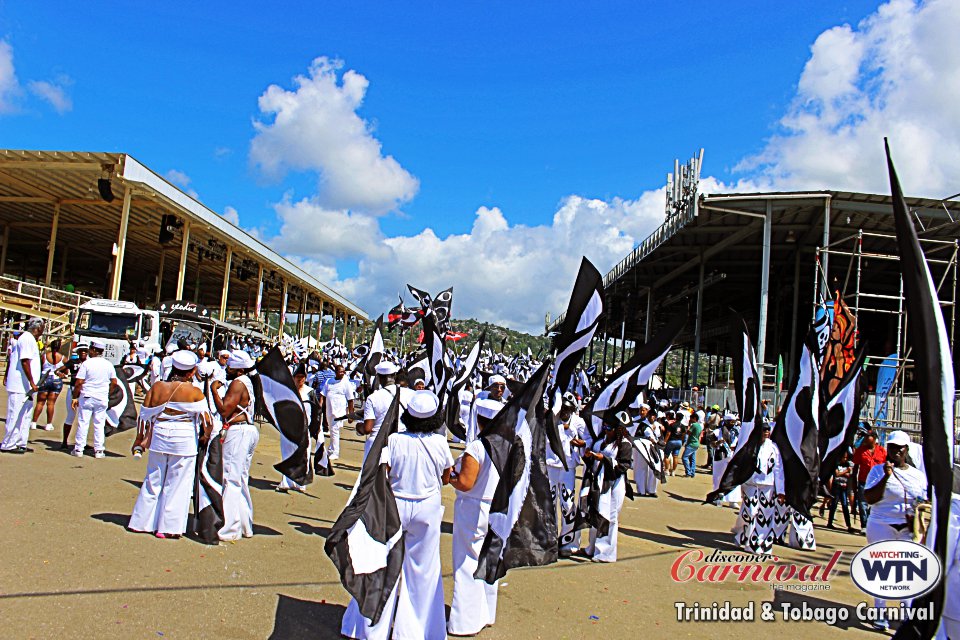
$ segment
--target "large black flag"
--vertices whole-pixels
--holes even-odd
[[[551,495],[545,461],[544,406],[544,391],[550,364],[547,360],[507,403],[479,436],[500,477],[490,506],[489,525],[480,553],[475,577],[492,584],[512,568],[545,565],[556,561],[558,554],[556,507]]]
[[[825,401],[826,411],[819,435],[820,467],[820,482],[824,487],[835,470],[842,454],[852,446],[858,429],[863,393],[861,373],[866,351],[861,343],[854,363],[841,380],[835,393]]]
[[[254,367],[258,375],[251,377],[255,389],[257,412],[278,430],[284,448],[295,449],[294,453],[274,466],[276,470],[297,484],[307,484],[310,475],[308,422],[304,406],[290,372],[278,347],[274,346]]]
[[[586,424],[594,440],[600,436],[603,419],[625,409],[636,400],[637,396],[649,383],[657,368],[669,352],[674,341],[686,323],[686,312],[672,317],[661,330],[647,343],[637,348],[629,360],[614,373],[599,391],[584,413]]]
[[[819,370],[817,365],[819,349],[816,332],[812,326],[805,339],[796,370],[793,383],[782,409],[777,416],[771,434],[771,439],[778,447],[782,458],[785,486],[781,491],[785,494],[786,504],[809,520],[810,508],[817,498],[820,468],[820,458],[818,449],[820,425],[822,421],[822,407]]]
[[[756,471],[758,454],[761,441],[760,387],[755,354],[746,324],[739,316],[732,331],[738,332],[740,338],[737,342],[737,348],[732,357],[736,399],[741,422],[741,428],[735,451],[722,477],[718,488],[707,495],[705,502],[714,502],[751,478]]]
[[[939,557],[943,567],[948,567],[953,559],[947,557],[950,510],[953,493],[954,411],[954,377],[951,351],[936,289],[909,213],[887,145],[886,149],[896,230],[900,256],[899,262],[908,317],[908,337],[914,352],[914,371],[919,397],[921,429],[925,470],[929,483],[933,489],[933,514],[927,534],[927,543]],[[944,578],[928,593],[914,600],[913,606],[922,609],[933,603],[935,616],[933,621],[912,620],[902,623],[895,638],[932,638],[937,632],[946,595]]]
[[[108,408],[106,412],[106,427],[105,432],[107,436],[137,427],[137,412],[130,383],[123,366],[115,365],[116,374],[118,379],[117,385],[110,390],[108,401]]]
[[[378,622],[388,599],[401,573],[404,555],[404,537],[395,496],[390,483],[387,464],[380,464],[381,454],[390,434],[397,432],[399,421],[399,393],[394,398],[370,450],[364,460],[354,496],[334,523],[323,548],[337,568],[342,584],[357,602],[360,613],[374,624]]]

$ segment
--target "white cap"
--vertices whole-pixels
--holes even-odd
[[[723,420],[726,421],[732,421],[736,419],[735,415],[731,412],[730,411],[726,411],[723,415]]]
[[[181,371],[189,371],[196,367],[199,361],[199,359],[196,354],[188,350],[178,350],[171,355],[174,368]]]
[[[239,350],[232,351],[225,367],[232,369],[241,369],[245,370],[254,366],[254,362],[250,355],[246,351],[238,349]]]
[[[98,340],[92,340],[90,344],[90,348],[97,349],[102,351],[105,350],[105,342]]]
[[[396,373],[399,369],[395,363],[388,361],[383,361],[376,365],[375,370],[378,375],[392,375]]]
[[[207,350],[207,345],[206,343],[202,343],[198,348],[198,350],[203,350],[205,353]]]
[[[197,370],[199,375],[204,378],[214,376],[219,368],[214,362],[210,361],[205,361],[198,364]]]
[[[502,384],[506,385],[506,380],[503,376],[498,374],[495,374],[489,377],[488,383],[488,387],[489,387],[495,384]]]
[[[908,446],[911,441],[908,435],[903,430],[895,430],[890,433],[886,441],[886,445]]]
[[[166,346],[165,350],[167,354],[171,354],[175,352],[177,350],[177,346],[176,343],[172,342]]]
[[[436,414],[439,407],[439,399],[432,391],[424,390],[415,392],[407,404],[406,410],[412,416],[416,418],[429,418]]]
[[[218,357],[226,356],[228,357],[232,355],[232,351],[225,349],[218,352]]]
[[[86,350],[90,347],[89,343],[85,342],[79,342],[73,350],[74,351]]]
[[[487,398],[477,400],[475,404],[477,415],[487,419],[491,419],[496,416],[499,411],[503,408],[504,404],[492,399]]]

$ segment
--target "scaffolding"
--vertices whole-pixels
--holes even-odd
[[[890,278],[871,278],[871,273],[879,270],[874,265],[900,261],[896,251],[896,236],[861,230],[856,233],[817,248],[815,262],[813,312],[824,307],[830,299],[830,276],[825,265],[830,263],[836,276],[838,263],[847,262],[840,293],[843,300],[851,310],[855,318],[854,339],[858,344],[861,336],[860,323],[871,315],[894,315],[896,319],[893,353],[873,353],[878,344],[869,343],[864,373],[870,380],[870,370],[893,364],[897,367],[893,383],[885,397],[878,398],[875,390],[869,394],[864,404],[862,416],[872,425],[880,410],[886,409],[886,415],[881,430],[902,429],[909,432],[918,432],[920,427],[919,404],[916,392],[907,392],[905,383],[914,366],[911,350],[906,348],[906,334],[909,318],[905,312],[903,282],[897,269],[897,286],[891,287]],[[939,304],[944,313],[950,346],[953,351],[956,316],[958,240],[919,239],[936,285]],[[960,406],[955,400],[955,433],[958,429],[957,412]],[[830,261],[828,256],[838,256],[836,260]]]

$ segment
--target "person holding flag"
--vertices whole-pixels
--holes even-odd
[[[738,524],[742,523],[741,529],[734,531],[736,545],[751,553],[770,556],[775,536],[774,531],[774,516],[776,503],[783,505],[785,501],[784,475],[781,455],[778,446],[770,439],[771,425],[769,421],[763,420],[759,427],[760,431],[760,444],[755,457],[755,472],[742,486],[742,505]]]
[[[563,460],[550,447],[546,447],[546,461],[552,498],[558,504],[561,518],[559,535],[560,557],[569,557],[579,549],[579,536],[575,530],[576,508],[574,499],[576,494],[576,469],[581,457],[580,451],[586,444],[584,438],[587,428],[585,422],[577,413],[578,403],[573,393],[568,392],[563,395],[560,413],[556,417],[563,454]]]
[[[602,437],[597,439],[588,451],[583,454],[584,460],[591,464],[595,484],[593,489],[599,489],[599,495],[591,500],[592,519],[588,546],[585,553],[594,562],[617,562],[617,540],[619,516],[625,496],[633,500],[633,492],[626,475],[633,462],[633,448],[628,429],[632,422],[627,411],[621,411],[604,420],[602,428]]]

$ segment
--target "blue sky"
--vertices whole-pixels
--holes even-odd
[[[877,95],[867,87],[873,51],[894,21],[873,2],[819,3],[600,3],[298,3],[270,6],[259,3],[204,3],[147,10],[137,3],[0,3],[0,38],[11,53],[16,81],[4,96],[0,65],[0,131],[6,148],[123,151],[161,173],[175,170],[212,210],[237,209],[241,222],[345,290],[375,314],[395,282],[380,290],[375,262],[401,259],[355,247],[331,251],[323,238],[314,252],[286,238],[276,203],[310,201],[330,211],[323,175],[334,160],[282,160],[284,168],[270,173],[251,154],[255,120],[270,126],[273,116],[258,108],[258,100],[271,85],[292,93],[316,57],[343,61],[335,77],[352,70],[367,81],[357,113],[384,159],[391,156],[411,180],[375,212],[346,197],[335,203],[345,219],[376,230],[371,241],[397,254],[389,238],[420,238],[428,226],[442,242],[452,234],[471,234],[484,206],[505,220],[507,233],[519,226],[550,229],[555,215],[571,202],[636,203],[661,186],[673,160],[706,147],[706,172],[719,183],[782,186],[804,181],[794,147],[815,137],[807,126],[788,132],[789,144],[777,143],[791,114],[826,118],[839,101],[831,88],[849,81],[869,111]],[[520,316],[465,301],[464,312],[527,327],[542,310]],[[924,4],[895,0],[892,9],[919,22],[935,9],[956,17],[944,1]],[[639,241],[647,229],[622,229],[611,251]],[[35,83],[49,83],[60,96],[59,103]],[[429,288],[442,288],[441,278],[422,276]],[[269,153],[284,155],[285,148],[274,140]],[[844,61],[862,56],[847,74]],[[823,42],[820,62],[810,47]],[[812,64],[828,71],[804,74]],[[559,272],[572,283],[566,263]]]

